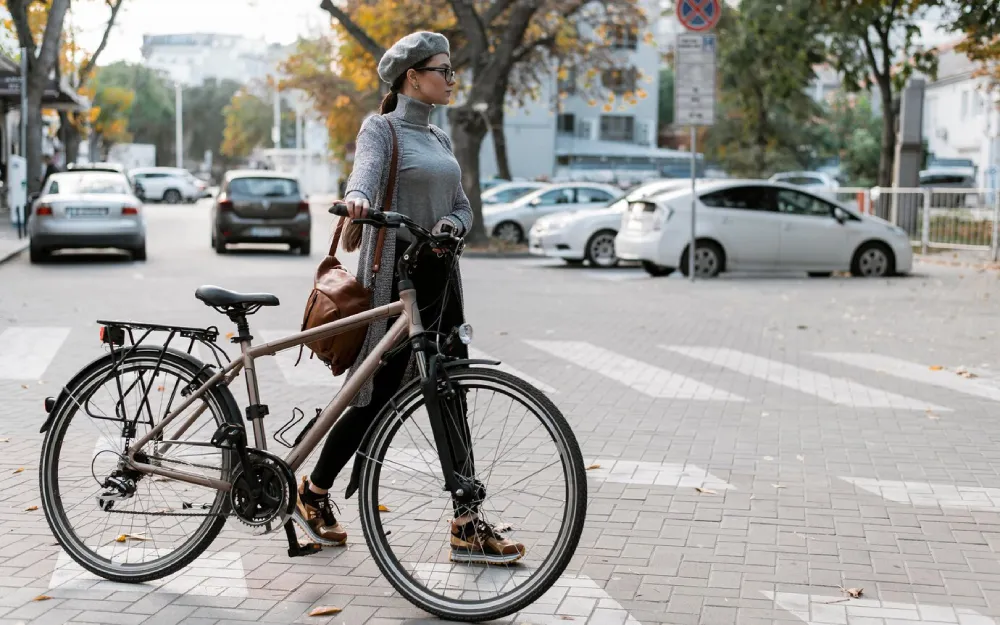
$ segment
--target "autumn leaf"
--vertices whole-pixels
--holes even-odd
[[[592,464],[587,467],[586,466],[586,470],[591,470],[600,469],[602,465],[598,464]]]
[[[342,609],[337,607],[330,607],[324,606],[316,608],[309,612],[309,616],[319,616],[334,615],[342,612]]]
[[[717,494],[716,491],[709,489],[701,487],[697,487],[694,489],[700,493],[709,494]]]
[[[21,387],[23,389],[28,389],[29,387],[28,385],[24,384],[22,384]]]
[[[47,595],[39,595],[32,599],[32,601],[37,602],[51,600],[49,599],[53,598]]]
[[[0,438],[0,443],[9,443],[10,441],[10,439],[5,437],[4,438]]]
[[[227,339],[231,339],[234,335],[232,332],[228,332],[225,336]]]
[[[943,369],[943,367],[939,365],[934,365],[929,367],[929,370],[934,371],[939,371]]]
[[[840,590],[848,595],[853,598],[859,598],[863,593],[863,588],[851,588],[845,589],[841,586]]]
[[[776,489],[782,489],[787,488],[786,486],[778,484],[772,484],[772,488],[773,487]]]
[[[123,534],[116,537],[115,542],[122,543],[126,542],[127,540],[140,541],[148,541],[149,539],[144,536],[140,534],[132,535],[134,534]]]
[[[391,510],[382,504],[378,504],[378,511],[383,512],[388,512]]]
[[[165,387],[163,385],[159,385],[157,389],[159,392],[163,392]]]
[[[30,506],[24,510],[29,512],[38,510],[38,506],[36,504],[35,506]]]
[[[20,467],[13,471],[13,474],[17,474],[21,473],[25,471],[25,469],[24,467]]]

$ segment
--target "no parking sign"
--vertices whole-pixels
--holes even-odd
[[[676,13],[679,21],[688,31],[703,32],[710,30],[716,26],[721,16],[721,6],[719,0],[676,0]]]

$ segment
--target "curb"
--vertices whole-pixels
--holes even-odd
[[[25,241],[8,252],[4,252],[0,251],[0,265],[15,258],[16,257],[27,249],[29,245],[28,241]]]
[[[917,254],[914,257],[914,261],[932,265],[956,267],[961,268],[969,268],[983,270],[1000,270],[1000,263],[988,261],[961,260],[953,259],[948,260]]]

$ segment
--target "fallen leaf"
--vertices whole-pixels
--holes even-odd
[[[772,484],[772,487],[779,489],[787,488],[786,486],[778,484]]]
[[[600,464],[593,464],[586,467],[586,470],[591,470],[598,469],[602,468]]]
[[[801,462],[804,462],[804,456],[800,454],[798,454],[797,456],[796,454],[796,459]]]
[[[560,619],[566,621],[575,620],[575,618],[571,616],[564,615],[560,617]]]
[[[18,474],[26,470],[25,469],[24,467],[20,467],[12,472],[14,473],[12,474]]]
[[[31,600],[35,602],[44,601],[50,600],[52,597],[45,595],[39,595]]]
[[[163,392],[165,388],[163,385],[159,385],[157,389],[159,392]]]
[[[21,387],[23,389],[28,389],[29,387],[28,385],[24,384],[22,384]]]
[[[115,542],[122,543],[126,542],[128,540],[141,541],[145,541],[150,540],[144,536],[140,534],[123,534],[118,536],[115,540]]]
[[[31,506],[25,509],[25,511],[34,511],[38,510],[38,506],[36,504],[35,506]]]
[[[342,612],[342,609],[337,607],[318,607],[309,612],[309,616],[318,616],[333,615]]]
[[[929,367],[929,369],[932,371],[939,371],[943,369],[943,367],[939,365],[934,365]]]
[[[805,325],[799,325],[798,324],[797,329],[801,330],[805,330],[809,327]]]
[[[391,511],[384,505],[380,504],[378,506],[378,511],[383,512],[387,512]]]
[[[0,438],[0,443],[9,443],[11,439],[7,438]]]
[[[979,377],[975,374],[971,372],[967,371],[960,371],[959,370],[958,375],[964,378],[971,379],[972,379]]]
[[[709,489],[701,487],[695,487],[696,491],[706,494],[717,494],[716,491]]]
[[[848,595],[853,598],[859,598],[863,593],[863,588],[851,588],[845,589],[841,586],[840,590]]]
[[[227,339],[231,339],[234,335],[232,332],[228,332],[225,336]]]

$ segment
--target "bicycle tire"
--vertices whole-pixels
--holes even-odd
[[[125,583],[141,583],[169,576],[191,563],[206,550],[222,530],[229,510],[228,497],[220,491],[209,513],[217,514],[211,522],[206,520],[178,550],[160,566],[149,567],[132,565],[133,571],[107,565],[110,561],[95,554],[69,528],[59,492],[58,477],[58,462],[67,427],[86,402],[87,392],[97,390],[112,370],[128,366],[146,366],[152,370],[159,361],[160,370],[189,374],[187,379],[202,384],[212,376],[203,368],[205,364],[183,352],[170,348],[140,346],[135,348],[119,348],[92,362],[77,374],[61,396],[67,398],[53,407],[54,417],[43,442],[40,462],[39,481],[43,511],[53,535],[69,556],[86,570],[105,579]],[[215,384],[205,395],[216,421],[225,420],[232,423],[240,423],[238,404],[227,387]],[[232,450],[221,450],[228,471],[232,471],[239,461]]]
[[[564,571],[574,554],[584,527],[587,503],[587,480],[583,458],[575,436],[559,409],[540,391],[525,381],[505,372],[485,367],[469,367],[447,372],[450,380],[456,383],[477,381],[506,389],[535,404],[546,420],[550,435],[555,432],[563,445],[563,470],[567,480],[567,516],[563,519],[559,547],[539,568],[528,588],[512,597],[505,595],[469,609],[463,609],[429,592],[406,571],[389,549],[381,524],[377,500],[379,465],[385,453],[385,447],[404,420],[423,404],[424,400],[419,385],[412,383],[400,390],[394,401],[390,401],[377,418],[362,462],[359,495],[360,521],[367,544],[378,567],[394,588],[413,604],[434,615],[445,619],[472,622],[486,621],[506,617],[531,604],[548,591]],[[401,420],[395,417],[399,414],[405,415]]]

